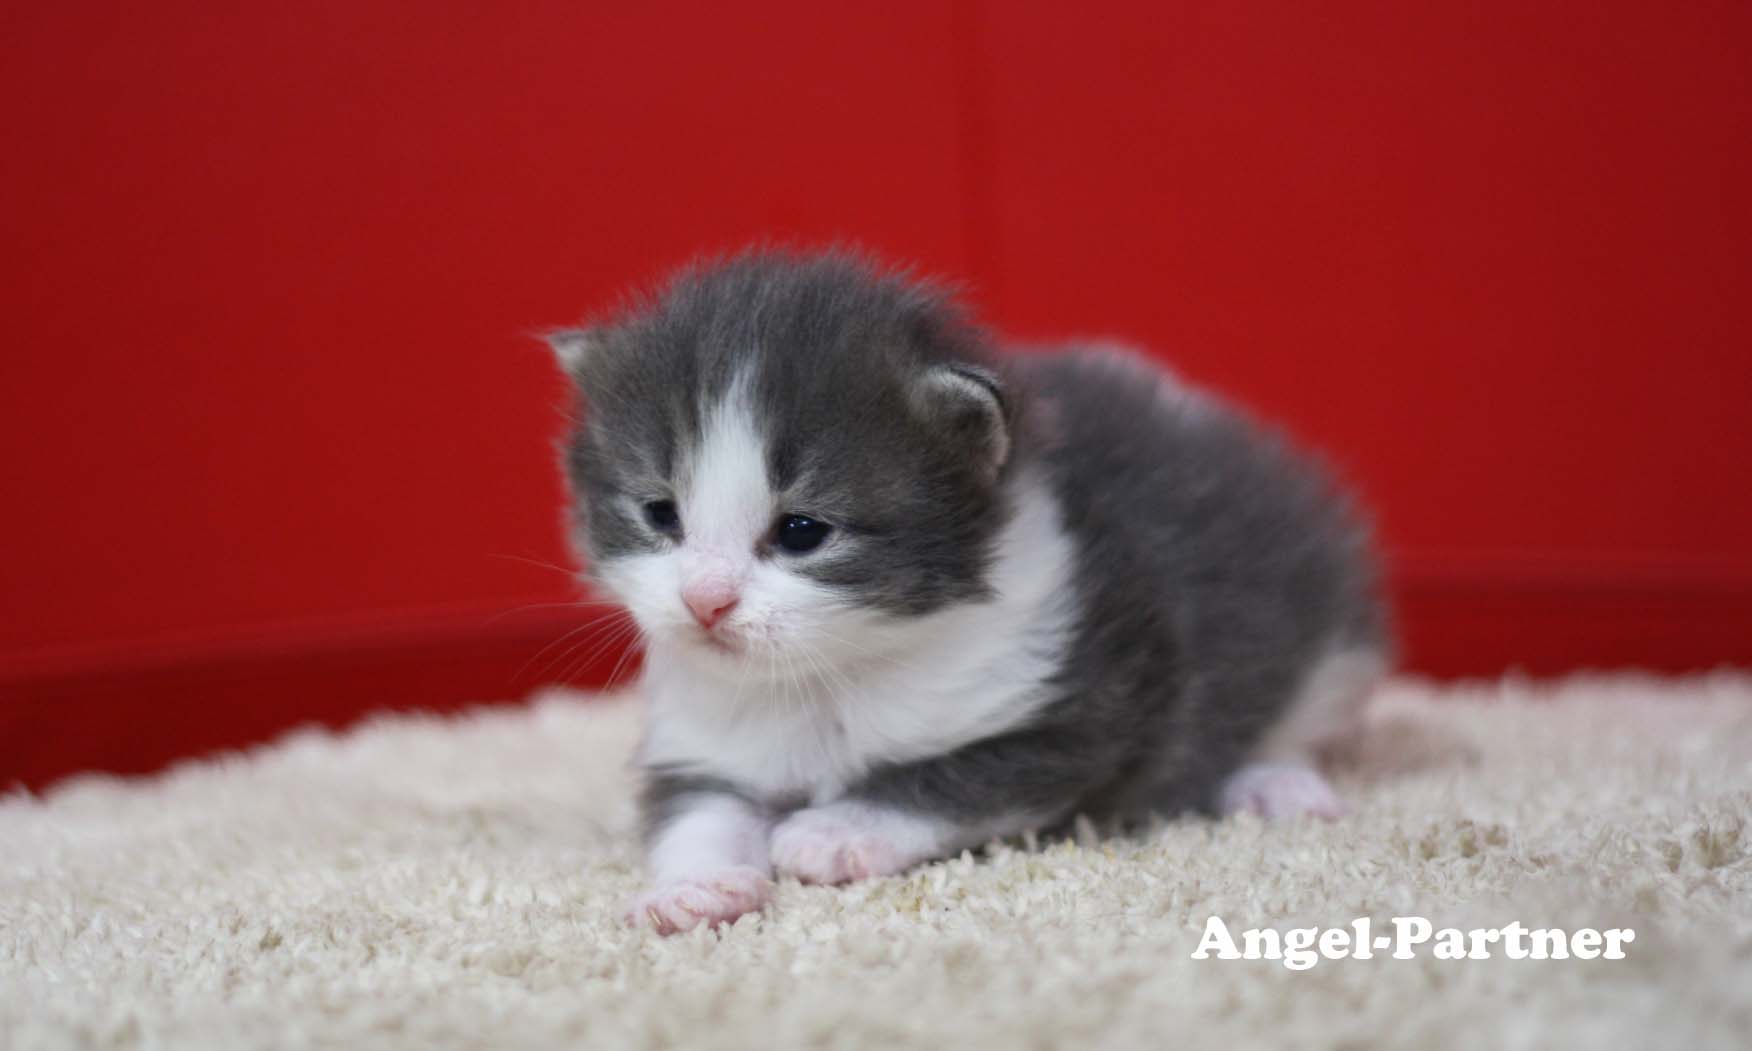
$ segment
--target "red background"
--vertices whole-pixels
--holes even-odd
[[[368,707],[509,697],[569,671],[544,645],[578,622],[562,564],[553,442],[561,387],[529,331],[576,318],[694,254],[770,235],[813,242],[844,238],[964,281],[987,319],[1016,336],[1114,335],[1144,342],[1329,451],[1378,507],[1413,667],[1442,675],[1629,665],[1681,669],[1752,660],[1752,363],[1752,7],[1741,3],[1109,4],[673,5],[358,3],[128,5],[85,1],[10,7],[0,37],[0,312],[7,334],[0,384],[0,778],[37,784],[75,767],[144,770],[176,754],[255,739],[301,719],[343,720]],[[598,681],[608,666],[582,649],[574,677]]]

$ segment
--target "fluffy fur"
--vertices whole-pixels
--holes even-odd
[[[1314,766],[1315,749],[1343,733],[1386,662],[1387,634],[1364,530],[1354,510],[1318,468],[1220,401],[1111,346],[1004,356],[935,289],[848,257],[764,253],[697,268],[610,324],[556,335],[554,346],[578,385],[580,425],[567,447],[582,546],[598,586],[626,605],[644,632],[650,713],[642,753],[653,887],[630,912],[666,933],[731,919],[765,902],[769,871],[830,883],[886,874],[981,842],[1087,815],[1124,824],[1185,810],[1246,809],[1269,815],[1336,814],[1341,806]],[[799,551],[780,543],[795,515],[826,529],[819,547]]]
[[[779,880],[773,907],[718,930],[659,940],[621,925],[618,909],[643,881],[630,764],[644,709],[635,700],[561,695],[449,717],[386,713],[343,735],[311,729],[264,749],[192,763],[155,779],[76,778],[38,797],[16,791],[0,799],[0,1041],[16,1051],[175,1048],[533,1049],[550,1048],[1138,1049],[1168,1045],[1222,1048],[1744,1048],[1752,1013],[1752,676],[1728,673],[1677,680],[1628,675],[1447,685],[1394,681],[1370,708],[1360,744],[1334,776],[1353,813],[1338,822],[1177,819],[1136,838],[1005,845],[836,889]],[[1301,972],[1274,961],[1190,959],[1212,914],[1235,930],[1348,925],[1357,917],[1425,916],[1437,926],[1634,927],[1624,961],[1331,960]]]

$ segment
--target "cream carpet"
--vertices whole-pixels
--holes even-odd
[[[832,1047],[1033,1048],[1270,1047],[1748,1047],[1752,1028],[1752,677],[1726,673],[1684,680],[1617,677],[1443,688],[1399,682],[1376,705],[1370,732],[1340,783],[1356,812],[1336,824],[1178,821],[1141,840],[1006,846],[845,890],[781,885],[773,911],[724,931],[666,940],[620,926],[619,906],[638,884],[625,758],[636,728],[630,704],[561,695],[457,718],[385,717],[341,737],[306,731],[265,750],[188,765],[154,781],[81,778],[39,799],[16,793],[0,802],[0,1045],[7,1047]],[[1280,962],[1189,958],[1210,914],[1236,931],[1421,915],[1442,926],[1634,927],[1625,960],[1399,960],[1339,960],[1292,972]]]

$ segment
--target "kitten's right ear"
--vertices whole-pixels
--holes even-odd
[[[593,329],[578,328],[552,330],[544,334],[544,338],[564,371],[569,375],[576,376],[583,364],[601,344],[600,335]]]

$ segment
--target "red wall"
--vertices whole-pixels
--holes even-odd
[[[0,775],[37,783],[74,766],[144,769],[174,754],[256,738],[303,718],[342,720],[366,707],[508,696],[551,678],[601,679],[606,663],[542,646],[576,624],[562,563],[552,445],[561,388],[529,330],[576,317],[694,253],[770,235],[814,241],[848,238],[965,280],[988,319],[1016,335],[1114,334],[1145,342],[1327,449],[1378,505],[1414,667],[1443,674],[1635,664],[1677,669],[1752,659],[1752,294],[1752,7],[1742,4],[1102,4],[767,5],[414,4],[126,5],[79,1],[9,11],[0,44],[0,314],[8,328],[0,384]]]

